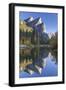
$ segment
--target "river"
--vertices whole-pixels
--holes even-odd
[[[43,48],[39,47],[41,48],[21,48],[20,50],[20,54],[19,69],[19,78],[25,78],[40,77],[44,77],[57,76],[58,74],[58,62],[57,55],[57,51],[52,50],[52,49],[47,48]]]

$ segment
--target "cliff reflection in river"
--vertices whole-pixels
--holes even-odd
[[[20,49],[20,55],[19,70],[20,70],[19,73],[19,77],[22,78],[27,77],[25,78],[30,77],[43,77],[46,76],[44,77],[49,76],[57,76],[58,72],[56,71],[58,71],[57,66],[58,65],[57,62],[58,64],[57,57],[57,51],[54,51],[49,49],[37,47],[38,48],[24,48]]]

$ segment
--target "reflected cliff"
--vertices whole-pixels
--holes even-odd
[[[39,48],[24,48],[20,49],[20,55],[19,70],[19,76],[20,78],[29,77],[35,77],[50,76],[57,76],[57,62],[58,64],[57,57],[57,51],[54,51],[49,49],[43,48],[37,47]]]

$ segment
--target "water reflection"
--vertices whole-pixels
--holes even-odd
[[[19,73],[20,75],[19,76],[20,78],[29,77],[35,77],[50,76],[57,76],[57,62],[58,64],[57,59],[57,51],[49,50],[51,49],[41,48],[24,48],[20,49],[20,60],[19,71],[20,69]]]

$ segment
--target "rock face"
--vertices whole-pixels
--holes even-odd
[[[52,36],[55,36],[55,33],[51,33],[53,32],[49,33],[48,34],[49,38],[51,39]]]
[[[29,26],[33,28],[34,29],[38,30],[40,32],[44,32],[45,30],[45,24],[43,23],[41,18],[39,17],[35,19],[32,17],[27,18],[29,19],[24,20],[27,24]]]
[[[42,44],[44,44],[42,43],[47,44],[49,40],[49,37],[47,33],[43,32],[40,37],[40,43]]]
[[[47,30],[45,30],[45,26],[44,21],[43,23],[41,17],[39,17],[35,19],[33,17],[29,17],[29,18],[23,21],[20,21],[20,38],[22,41],[21,40],[22,44],[30,43],[35,44],[40,44],[38,43],[45,44],[47,43],[49,39],[48,35],[45,31]],[[25,43],[25,41],[26,41],[26,42]]]

